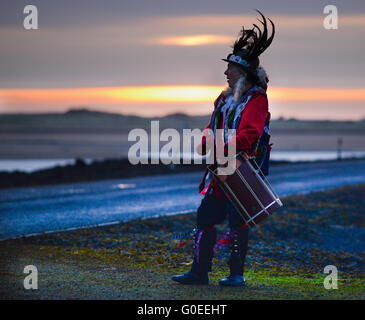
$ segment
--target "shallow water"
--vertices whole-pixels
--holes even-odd
[[[72,158],[64,159],[59,159],[10,159],[8,160],[0,159],[0,171],[12,172],[17,170],[30,173],[42,169],[46,169],[58,166],[63,166],[72,164],[76,161]],[[276,161],[287,161],[291,162],[304,161],[331,160],[336,160],[339,156],[338,152],[334,150],[321,151],[315,150],[295,151],[283,151],[273,151],[271,154],[271,160]],[[365,151],[357,150],[359,151],[341,151],[341,157],[343,159],[365,157]],[[90,163],[93,159],[84,159],[86,163]],[[186,156],[189,158],[190,154]]]

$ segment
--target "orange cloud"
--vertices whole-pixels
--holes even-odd
[[[161,45],[166,45],[189,46],[198,46],[202,45],[223,44],[229,44],[235,41],[233,37],[219,35],[205,34],[200,35],[182,36],[157,38],[154,42]]]
[[[178,26],[181,28],[196,30],[200,28],[203,30],[211,30],[211,28],[218,28],[215,30],[228,31],[233,28],[235,30],[243,24],[250,26],[255,22],[258,15],[254,13],[251,14],[243,15],[238,15],[218,14],[214,15],[172,16],[157,19],[153,19],[150,23],[161,24],[165,26]],[[318,28],[318,25],[322,27],[324,14],[320,13],[315,15],[296,15],[292,14],[288,15],[284,14],[268,15],[269,18],[273,20],[276,25],[281,28],[296,28],[299,26],[303,28]],[[352,27],[365,25],[365,14],[340,14],[341,26]],[[282,33],[285,30],[281,30]]]
[[[268,93],[270,99],[280,101],[365,101],[365,88],[355,89],[347,89],[325,88],[304,88],[282,87],[272,87],[274,88],[269,88]]]
[[[68,104],[101,104],[105,103],[110,104],[133,103],[176,103],[199,102],[210,101],[219,94],[222,87],[218,86],[139,86],[135,87],[117,87],[95,88],[80,88],[58,89],[6,89],[0,90],[0,102],[11,104]]]

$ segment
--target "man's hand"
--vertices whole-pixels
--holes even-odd
[[[200,143],[196,148],[196,152],[200,155],[205,155],[213,148],[215,143],[214,140],[214,135],[211,129],[205,129],[203,132],[203,136],[205,137],[205,141],[204,143]]]
[[[249,158],[246,152],[242,152],[242,157],[245,161],[249,160]]]
[[[214,148],[214,138],[212,137],[206,137],[206,140],[204,144],[202,143],[199,144],[196,148],[196,152],[200,155],[205,155],[212,149],[210,148]]]

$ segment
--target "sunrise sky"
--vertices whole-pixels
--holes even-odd
[[[261,57],[261,62],[270,77],[268,94],[271,113],[274,119],[280,117],[306,119],[358,120],[365,117],[365,78],[363,74],[365,63],[365,2],[348,0],[327,2],[318,0],[300,1],[287,0],[265,1],[261,0],[249,1],[237,0],[217,1],[213,0],[93,1],[68,0],[58,1],[31,1],[38,8],[39,30],[24,30],[23,25],[23,7],[30,2],[5,0],[0,3],[0,38],[2,45],[0,59],[0,113],[63,112],[72,108],[86,108],[103,111],[150,116],[182,112],[194,115],[211,113],[214,99],[226,85],[225,69],[226,65],[220,58],[225,58],[242,25],[248,28],[257,21],[256,7],[275,22],[277,33],[273,44]],[[324,7],[329,4],[337,6],[339,17],[339,29],[327,30],[323,27]]]

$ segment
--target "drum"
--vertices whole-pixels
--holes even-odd
[[[234,172],[230,175],[218,175],[218,168],[216,164],[208,166],[208,169],[218,183],[220,188],[232,203],[234,207],[242,217],[248,227],[253,227],[266,218],[276,210],[282,206],[282,203],[271,186],[269,182],[253,159],[249,160],[245,160],[238,154],[235,158],[235,163]]]

